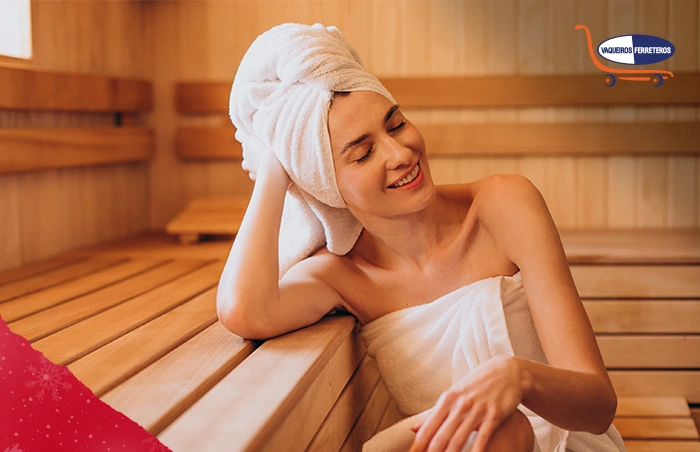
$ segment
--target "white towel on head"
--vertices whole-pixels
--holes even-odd
[[[288,23],[277,26],[259,36],[252,44],[243,58],[233,83],[230,99],[230,117],[236,129],[236,139],[240,141],[246,153],[274,151],[293,183],[286,195],[280,233],[280,274],[324,245],[333,253],[343,255],[350,251],[363,228],[345,206],[337,185],[328,129],[328,114],[333,92],[344,91],[373,91],[396,103],[377,78],[365,71],[356,51],[335,27],[316,24],[312,26]]]

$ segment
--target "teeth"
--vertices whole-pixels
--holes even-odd
[[[418,164],[417,164],[409,175],[391,186],[397,188],[412,181],[417,175],[419,171],[419,167]]]

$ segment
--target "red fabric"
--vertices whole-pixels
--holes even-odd
[[[100,400],[65,367],[53,363],[47,359],[23,337],[12,332],[0,316],[0,452],[95,451],[130,451],[158,452],[170,450],[138,424]]]

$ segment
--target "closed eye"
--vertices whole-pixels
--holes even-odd
[[[373,147],[370,147],[367,151],[365,155],[364,155],[356,161],[361,163],[365,161],[369,158],[373,151]],[[397,126],[391,129],[390,128],[390,132],[394,132],[399,130],[403,128],[406,124],[405,121],[401,121]]]

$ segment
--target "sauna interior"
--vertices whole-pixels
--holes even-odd
[[[470,182],[495,174],[523,174],[542,192],[559,230],[575,280],[619,398],[615,422],[630,451],[699,451],[700,397],[700,0],[292,0],[288,1],[2,0],[0,15],[6,15],[0,42],[0,314],[10,330],[26,338],[52,362],[65,366],[106,403],[135,420],[172,450],[360,450],[366,439],[402,418],[357,333],[353,317],[329,315],[316,325],[263,342],[243,340],[221,327],[215,312],[216,285],[253,184],[241,167],[241,152],[227,114],[228,93],[239,62],[256,35],[283,22],[335,24],[359,52],[366,69],[381,79],[425,137],[436,184]],[[591,31],[593,47],[612,36],[649,34],[673,42],[675,54],[663,62],[635,68],[674,74],[660,82],[626,80],[618,72],[612,87],[607,71],[596,66],[580,23]],[[14,29],[18,50],[2,49]],[[596,58],[615,72],[630,67]]]

